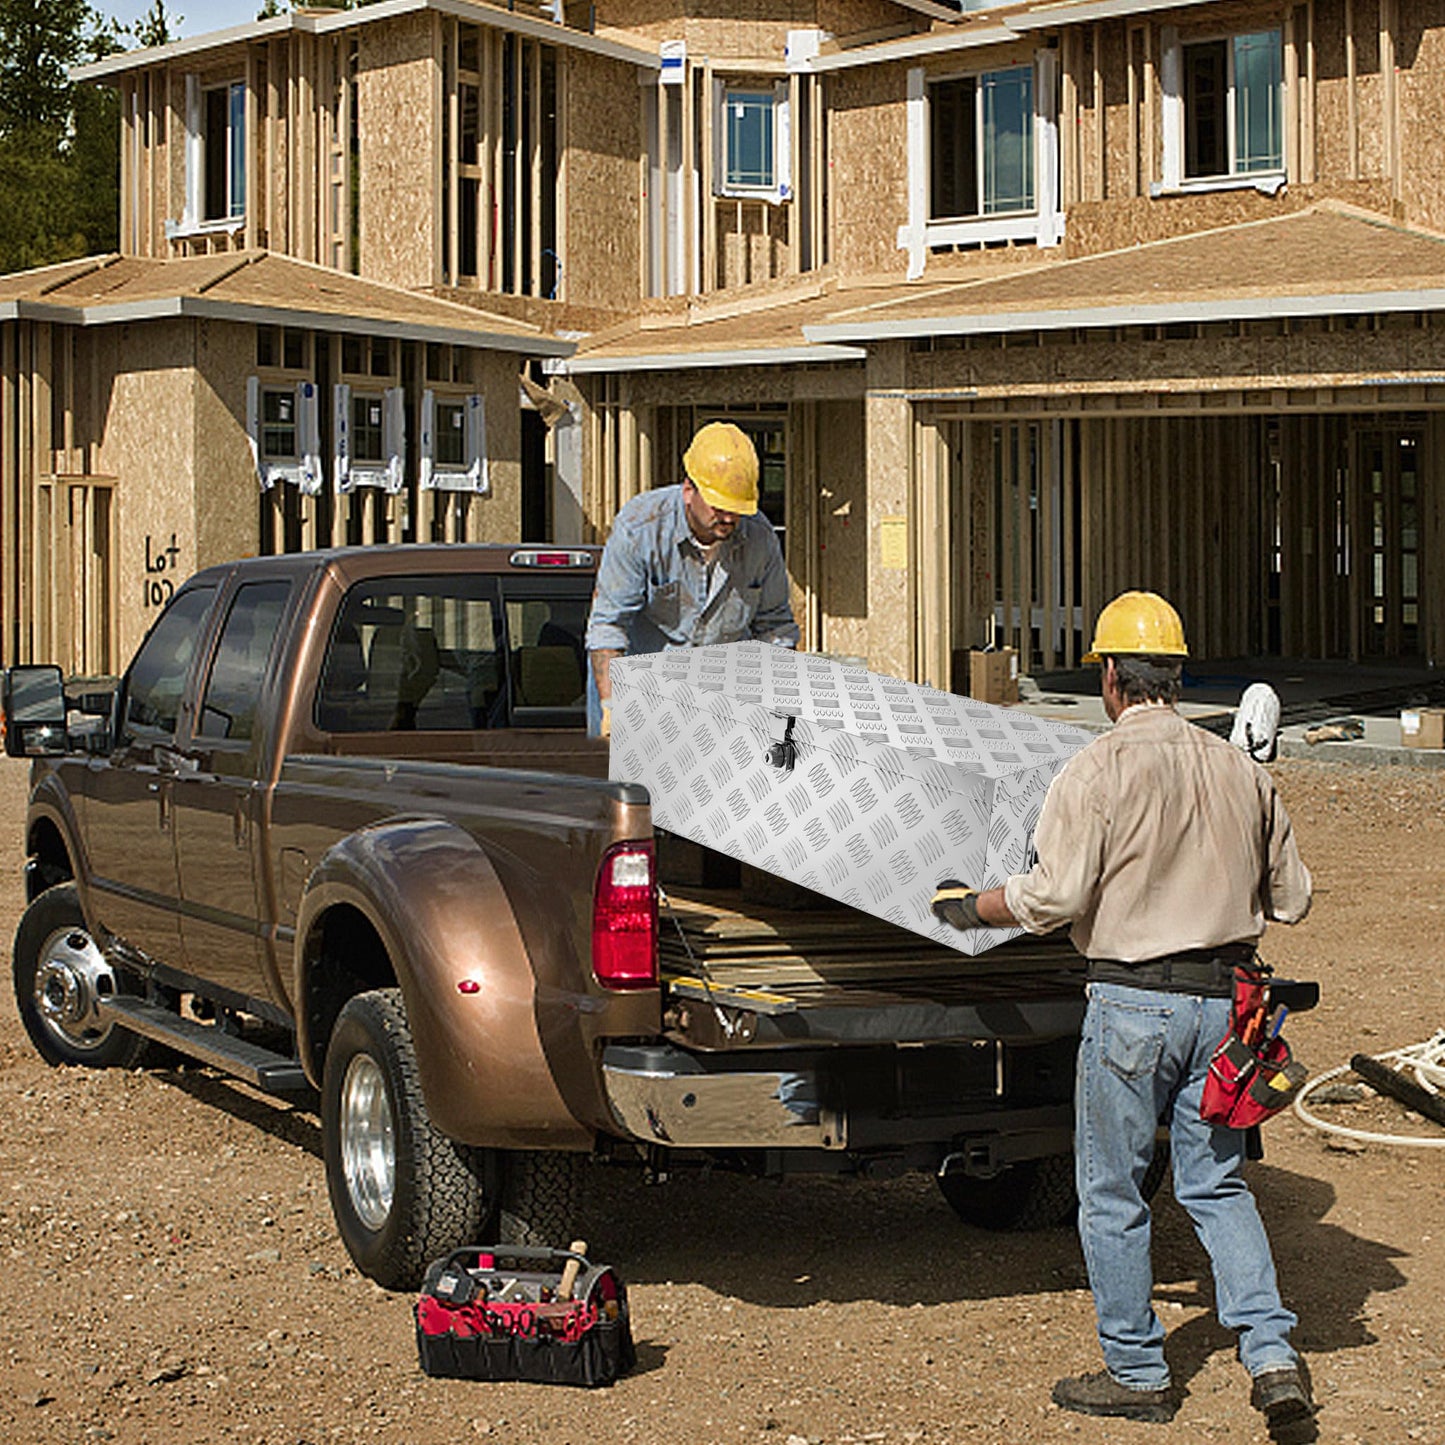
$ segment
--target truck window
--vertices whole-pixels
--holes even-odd
[[[336,733],[387,731],[459,731],[506,726],[505,668],[499,644],[499,621],[494,580],[478,576],[383,578],[357,584],[346,595],[331,637],[317,700],[316,721],[319,728]]]
[[[187,675],[202,633],[204,621],[215,597],[214,587],[197,587],[181,591],[158,620],[135,657],[126,681],[120,729],[123,741],[156,741],[174,736]]]
[[[250,741],[253,737],[261,686],[291,589],[289,581],[277,580],[242,585],[231,602],[204,691],[198,733],[202,737]]]
[[[520,596],[508,587],[505,602],[508,642],[512,667],[514,722],[541,725],[580,725],[585,719],[587,663],[584,642],[590,600],[583,596]]]

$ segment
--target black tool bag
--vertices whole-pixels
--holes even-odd
[[[481,1244],[460,1249],[429,1267],[415,1309],[417,1343],[422,1371],[433,1377],[596,1386],[610,1384],[635,1364],[626,1289],[615,1271],[570,1251]]]

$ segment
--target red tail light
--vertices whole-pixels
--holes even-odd
[[[592,934],[592,964],[599,982],[611,989],[639,989],[657,986],[657,902],[654,843],[650,840],[615,844],[604,855],[595,886]]]

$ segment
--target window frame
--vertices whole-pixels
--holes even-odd
[[[713,113],[713,192],[716,197],[744,200],[760,200],[773,204],[781,204],[791,199],[791,121],[788,83],[761,77],[739,74],[714,78]],[[728,112],[729,98],[747,97],[759,99],[770,96],[771,132],[771,180],[766,183],[754,183],[732,179],[732,140]]]
[[[1039,107],[1037,93],[1038,77],[1036,63],[1029,61],[979,70],[969,70],[927,77],[925,83],[928,122],[925,136],[928,195],[928,222],[929,226],[950,225],[975,221],[995,221],[1037,216],[1039,211],[1038,150]],[[987,83],[1002,77],[1026,73],[1028,80],[1028,128],[1024,146],[1030,196],[1028,205],[989,210],[987,203]],[[936,213],[934,190],[934,93],[938,87],[962,82],[972,82],[974,175],[973,182],[977,208],[973,212]]]
[[[1293,157],[1287,120],[1290,77],[1287,69],[1283,27],[1276,26],[1255,30],[1237,30],[1219,33],[1205,31],[1182,39],[1176,26],[1163,28],[1161,76],[1163,121],[1162,178],[1149,188],[1152,196],[1253,188],[1273,195],[1288,182]],[[1278,79],[1275,83],[1273,129],[1277,143],[1278,164],[1247,170],[1238,169],[1238,93],[1236,76],[1238,41],[1265,36],[1273,37]],[[1197,47],[1221,44],[1225,48],[1224,147],[1229,169],[1224,172],[1193,175],[1186,173],[1190,118],[1187,90],[1186,53]]]
[[[191,72],[185,75],[186,90],[184,159],[185,183],[183,210],[180,220],[166,220],[164,228],[168,240],[211,233],[234,232],[244,227],[247,220],[251,186],[248,174],[251,149],[248,135],[252,121],[249,89],[244,76],[204,81],[199,73]],[[223,150],[226,160],[226,215],[208,216],[208,96],[223,90],[227,93],[225,138]],[[239,144],[235,132],[239,121]]]
[[[908,159],[908,218],[897,232],[897,246],[908,253],[908,280],[923,276],[930,253],[944,248],[984,246],[1003,242],[1032,243],[1043,249],[1057,245],[1063,240],[1065,217],[1060,197],[1061,155],[1058,125],[1058,53],[1047,46],[1040,46],[1028,57],[1004,64],[932,71],[920,63],[907,71],[906,120]],[[954,219],[931,218],[931,185],[929,84],[970,75],[994,74],[1026,66],[1032,66],[1032,137],[1033,209],[1000,213]]]

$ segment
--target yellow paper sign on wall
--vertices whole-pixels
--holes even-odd
[[[880,561],[883,569],[906,570],[908,565],[908,535],[906,515],[890,515],[880,518],[879,527]]]

